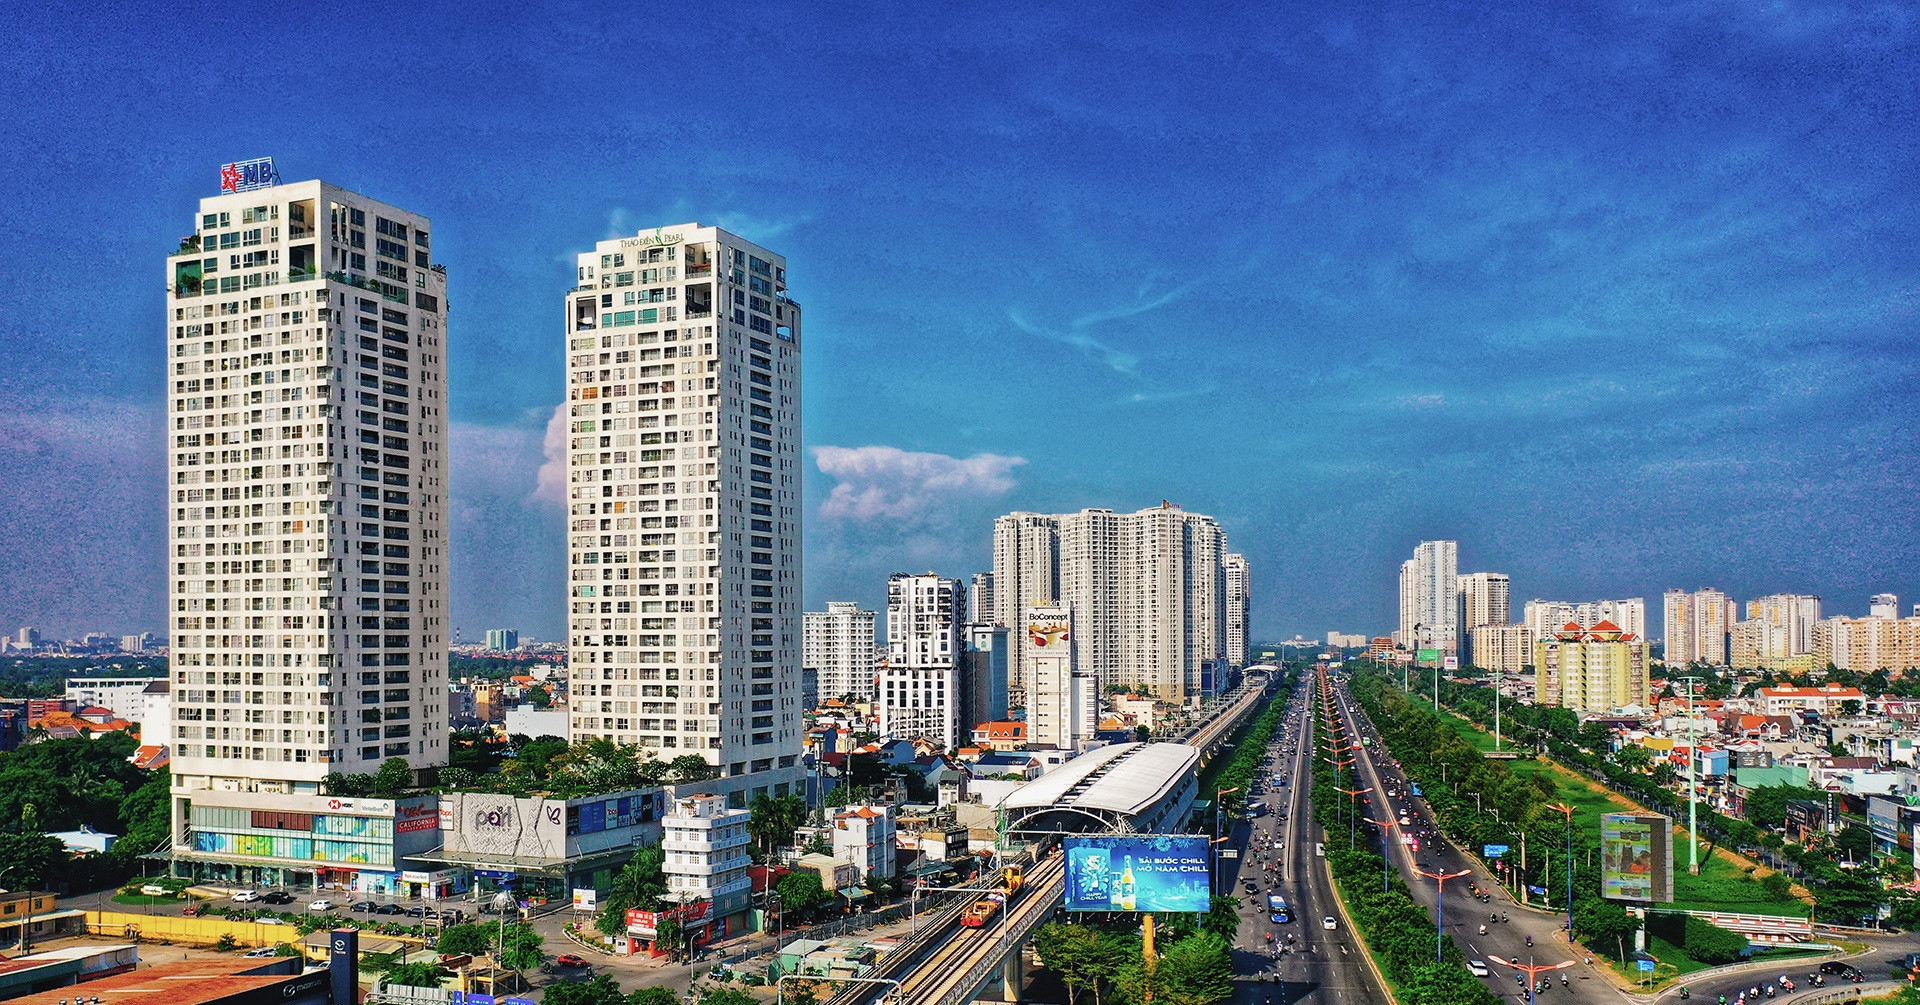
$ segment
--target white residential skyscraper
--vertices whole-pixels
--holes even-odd
[[[1728,664],[1728,634],[1734,621],[1737,608],[1725,594],[1709,587],[1692,594],[1676,589],[1668,590],[1663,597],[1664,615],[1664,656],[1667,667],[1679,667],[1694,663],[1723,666]]]
[[[800,780],[801,404],[801,309],[787,297],[784,258],[718,228],[682,223],[605,241],[578,257],[576,288],[566,294],[571,737],[639,744],[663,758],[695,752],[720,768],[724,778],[708,785],[738,807],[757,794],[785,795]]]
[[[1456,597],[1458,590],[1457,541],[1426,541],[1419,544],[1412,559],[1402,565],[1400,591],[1401,622],[1398,642],[1410,648],[1435,648],[1447,653],[1456,652],[1458,634],[1458,612]]]
[[[1784,651],[1770,655],[1793,656],[1812,653],[1814,627],[1821,619],[1820,598],[1816,596],[1780,594],[1761,597],[1747,603],[1747,620],[1761,622],[1771,627],[1784,630]]]
[[[431,261],[431,225],[421,216],[317,180],[280,185],[269,160],[224,168],[221,195],[201,199],[192,234],[167,261],[168,556],[172,681],[166,742],[172,743],[173,849],[179,874],[265,882],[312,882],[318,870],[352,886],[360,864],[394,870],[394,841],[321,843],[283,832],[272,841],[253,839],[263,807],[294,814],[272,827],[295,830],[321,807],[320,782],[329,772],[371,773],[392,757],[424,770],[447,762],[445,534],[445,272]]]
[[[986,625],[1004,624],[1004,620],[998,616],[995,606],[995,586],[993,574],[989,572],[977,572],[972,577],[968,587],[967,610],[971,623]]]
[[[1231,666],[1242,667],[1246,665],[1248,622],[1250,606],[1250,570],[1246,557],[1238,552],[1225,555],[1225,564],[1227,607],[1227,657]]]
[[[1226,535],[1211,518],[1165,504],[1128,515],[1096,508],[1060,515],[1015,513],[1000,517],[995,526],[995,578],[998,606],[1003,610],[1058,603],[1072,609],[1076,666],[1096,675],[1100,684],[1124,684],[1153,691],[1159,699],[1183,703],[1200,688],[1202,663],[1227,655]],[[1015,645],[1012,690],[1024,696],[1032,688],[1027,647]]]
[[[803,612],[803,667],[815,671],[820,698],[851,698],[855,701],[871,701],[874,697],[876,660],[875,655],[876,612],[862,609],[853,602],[829,602],[825,612]]]
[[[887,625],[888,662],[880,671],[878,701],[882,733],[900,739],[924,738],[936,741],[948,750],[956,750],[969,724],[961,725],[960,714],[968,696],[963,695],[960,675],[965,649],[965,593],[959,581],[929,573],[922,575],[895,574],[889,578]]]

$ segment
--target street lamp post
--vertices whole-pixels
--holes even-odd
[[[1437,881],[1436,901],[1437,916],[1436,929],[1436,963],[1441,962],[1444,942],[1444,884],[1449,879],[1470,875],[1471,870],[1463,870],[1451,873],[1440,873],[1430,872],[1415,867],[1414,872]]]
[[[1571,850],[1571,817],[1573,810],[1570,804],[1549,804],[1546,808],[1562,812],[1566,818],[1566,841],[1567,853],[1564,865],[1567,878],[1567,901],[1566,905],[1567,917],[1567,935],[1570,947],[1573,943],[1573,922],[1572,907],[1574,862]]]
[[[1350,851],[1354,849],[1355,840],[1354,833],[1356,826],[1355,819],[1357,815],[1354,801],[1355,797],[1365,792],[1364,788],[1349,790],[1336,785],[1335,790],[1349,795],[1349,805],[1348,818],[1350,834]]]
[[[1697,740],[1695,736],[1694,697],[1697,681],[1703,679],[1696,675],[1688,675],[1678,678],[1687,682],[1689,759],[1688,764],[1688,791],[1689,873],[1696,876],[1699,871],[1697,848],[1696,767],[1698,757]]]
[[[1220,840],[1220,821],[1222,806],[1222,799],[1224,795],[1240,791],[1239,786],[1216,790],[1213,819],[1214,824],[1213,833],[1213,839],[1209,848],[1213,874],[1217,874],[1217,846]],[[1217,879],[1210,875],[1210,896],[1217,895]]]
[[[1527,977],[1528,1005],[1534,1005],[1534,988],[1539,974],[1574,966],[1576,961],[1570,960],[1551,965],[1522,964],[1491,955],[1487,958],[1496,963],[1525,973]]]
[[[1383,874],[1383,893],[1388,892],[1389,882],[1388,860],[1391,854],[1391,831],[1394,825],[1392,820],[1380,821],[1367,818],[1368,823],[1381,827]]]

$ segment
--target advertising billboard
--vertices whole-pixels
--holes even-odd
[[[1026,645],[1031,652],[1053,650],[1066,654],[1071,640],[1071,612],[1063,606],[1028,606],[1026,614]]]
[[[1211,904],[1208,841],[1206,837],[1182,835],[1133,835],[1065,838],[1068,874],[1065,907],[1073,911],[1132,911],[1207,912]]]
[[[1668,903],[1673,900],[1673,855],[1670,820],[1661,814],[1602,814],[1601,833],[1602,896],[1609,899]]]

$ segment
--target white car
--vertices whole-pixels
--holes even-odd
[[[1485,978],[1489,976],[1490,972],[1488,967],[1483,961],[1477,960],[1469,960],[1466,965],[1470,972],[1476,977]]]
[[[260,901],[260,894],[255,891],[247,890],[232,895],[231,900],[236,903],[248,903]]]
[[[320,899],[312,902],[308,906],[310,911],[326,912],[335,910],[337,906],[333,901],[326,899]]]
[[[1326,930],[1335,930],[1337,927],[1337,923],[1333,916],[1325,916],[1323,919],[1323,928]]]
[[[289,924],[285,921],[275,917],[267,916],[255,919],[255,923],[266,925],[284,925]]]

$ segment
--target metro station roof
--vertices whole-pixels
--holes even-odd
[[[1037,810],[1049,808],[1069,808],[1135,816],[1142,814],[1174,790],[1183,777],[1197,770],[1200,753],[1197,747],[1174,743],[1115,743],[1092,750],[1060,765],[1009,793],[1003,804],[1010,810]]]

